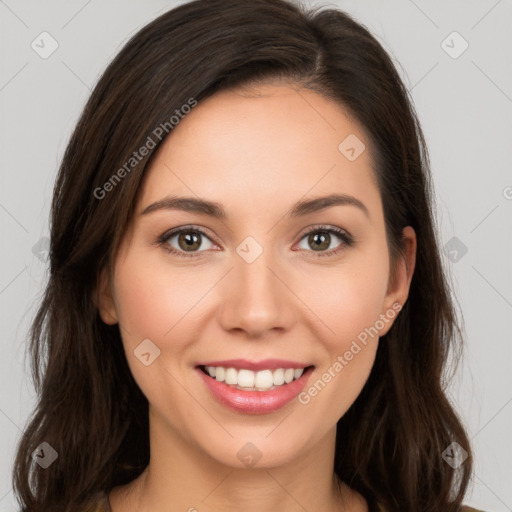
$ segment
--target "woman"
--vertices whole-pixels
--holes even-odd
[[[40,394],[39,405],[20,443],[14,470],[14,486],[25,511],[109,510],[116,512],[179,510],[459,511],[471,477],[472,457],[466,432],[444,393],[444,366],[460,335],[442,268],[433,222],[428,156],[422,132],[405,88],[386,52],[367,30],[339,10],[307,10],[284,0],[197,0],[168,11],[136,34],[108,67],[95,88],[70,141],[57,178],[52,207],[50,280],[31,333],[35,381]]]

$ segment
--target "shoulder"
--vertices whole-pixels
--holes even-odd
[[[462,505],[460,509],[460,512],[486,512],[479,509],[472,508],[472,507]],[[378,512],[386,512],[382,507],[378,507]]]
[[[108,498],[108,493],[103,491],[93,497],[88,508],[87,508],[85,512],[111,512],[111,510]]]

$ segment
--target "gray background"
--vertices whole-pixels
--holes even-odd
[[[428,142],[434,175],[441,242],[447,249],[444,257],[465,322],[467,341],[464,358],[449,388],[450,396],[468,429],[475,453],[475,476],[465,502],[491,512],[512,511],[512,454],[511,429],[512,419],[511,352],[512,282],[510,268],[512,257],[512,151],[512,4],[510,0],[460,1],[358,1],[320,2],[344,9],[369,28],[392,55],[412,95]],[[91,89],[106,65],[136,31],[158,15],[182,2],[72,0],[48,2],[0,0],[2,58],[0,64],[1,154],[0,221],[1,230],[0,307],[1,322],[0,477],[0,511],[16,510],[9,475],[15,447],[35,400],[24,357],[27,330],[47,277],[44,241],[48,233],[48,214],[56,171],[72,129]],[[42,45],[39,35],[45,30],[59,43],[56,52],[44,59],[32,49],[31,43]],[[45,38],[44,49],[50,49],[50,40]]]

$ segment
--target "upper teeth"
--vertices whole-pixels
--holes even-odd
[[[269,369],[256,372],[246,369],[241,369],[207,366],[205,366],[207,373],[218,381],[223,382],[227,384],[244,388],[255,388],[256,390],[269,389],[275,386],[279,386],[299,378],[304,372],[303,368],[298,369],[288,368],[280,368],[273,371]]]

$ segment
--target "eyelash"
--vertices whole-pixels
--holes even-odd
[[[318,232],[327,233],[333,233],[344,242],[338,248],[320,252],[312,251],[316,253],[314,257],[334,256],[346,248],[354,245],[354,238],[347,232],[339,228],[327,226],[314,226],[308,229],[301,236],[300,241],[310,234]],[[158,237],[157,244],[162,247],[168,252],[181,257],[197,257],[197,255],[205,251],[187,252],[178,250],[168,244],[169,239],[184,232],[187,233],[199,233],[207,238],[211,240],[211,237],[201,228],[194,226],[189,226],[168,231]]]

